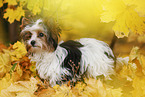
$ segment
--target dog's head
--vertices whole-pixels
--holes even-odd
[[[58,38],[60,31],[59,27],[55,24],[55,21],[51,19],[44,22],[42,19],[39,19],[34,22],[31,22],[26,25],[23,28],[20,34],[23,41],[26,46],[28,52],[35,53],[45,51],[52,52],[57,48],[58,42]]]

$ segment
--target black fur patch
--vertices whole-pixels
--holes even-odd
[[[84,46],[80,43],[76,41],[68,40],[70,41],[65,42],[59,45],[62,47],[66,49],[68,53],[68,54],[63,62],[61,66],[64,68],[65,68],[70,72],[72,76],[68,75],[66,75],[64,76],[63,74],[62,78],[63,80],[61,81],[66,81],[74,79],[72,78],[77,78],[77,74],[78,76],[80,72],[80,62],[82,53],[81,52],[79,49],[81,47],[82,47]]]

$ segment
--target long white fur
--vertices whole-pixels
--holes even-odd
[[[113,66],[114,68],[114,60],[112,58],[108,58],[106,54],[104,53],[107,52],[109,56],[110,55],[114,57],[112,50],[111,50],[107,44],[101,41],[95,39],[87,38],[83,38],[79,40],[80,43],[84,45],[84,47],[80,48],[81,53],[82,51],[81,64],[81,71],[82,75],[86,70],[87,72],[87,76],[90,77],[96,78],[96,76],[102,75],[107,76],[114,73]]]
[[[95,78],[100,75],[109,76],[107,75],[113,74],[114,70],[113,72],[114,63],[113,59],[109,59],[104,53],[105,52],[114,56],[111,49],[109,48],[107,44],[104,43],[104,42],[89,38],[83,38],[79,40],[80,43],[84,45],[84,47],[81,47],[80,50],[82,53],[81,64],[80,71],[82,75],[86,70],[87,72],[87,76]],[[31,61],[36,61],[36,69],[37,69],[39,74],[41,78],[45,79],[49,79],[50,83],[51,87],[52,86],[56,85],[56,81],[59,80],[61,80],[61,74],[65,74],[70,75],[68,71],[64,68],[61,67],[61,65],[68,53],[67,52],[65,49],[59,46],[58,46],[56,50],[55,51],[51,53],[45,52],[34,53],[32,57],[30,56]]]
[[[87,77],[91,77],[95,78],[100,75],[108,76],[109,75],[114,73],[113,66],[114,68],[114,61],[112,58],[108,58],[105,52],[114,57],[112,50],[111,50],[107,44],[101,41],[95,39],[89,38],[83,38],[79,40],[76,40],[85,46],[78,49],[82,52],[82,54],[80,64],[81,65],[80,69],[80,73],[83,74],[85,71],[87,75]],[[43,79],[45,79],[49,80],[51,86],[55,86],[56,85],[56,81],[61,80],[61,76],[67,74],[67,75],[71,75],[68,71],[67,69],[61,67],[61,65],[68,53],[66,49],[63,48],[58,45],[57,49],[53,52],[45,51],[46,50],[41,51],[37,51],[37,52],[32,55],[34,56],[29,56],[29,57],[31,60],[36,62],[36,68],[38,71],[39,76]],[[38,29],[44,30],[42,26],[41,26],[38,24],[42,22],[41,20],[37,20],[32,27],[28,26],[26,26],[22,32],[23,34],[23,31],[29,31],[33,34],[31,39],[28,41],[29,45],[31,40],[35,40],[38,41],[38,45],[41,46],[41,40],[39,43],[39,39],[36,36],[36,32],[34,32]]]
[[[57,51],[51,52],[53,53],[43,52],[35,53],[34,55],[29,57],[31,60],[31,61],[35,61],[36,63],[36,68],[38,71],[39,76],[43,79],[49,79],[50,83],[51,87],[52,86],[56,85],[56,81],[61,80],[61,74],[65,74],[69,75],[69,73],[66,69],[65,71],[65,68],[61,68],[61,65],[63,61],[67,55],[67,51],[63,48],[59,46],[58,46],[56,50]]]

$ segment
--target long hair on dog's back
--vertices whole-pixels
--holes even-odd
[[[27,49],[29,53],[29,57],[31,60],[36,62],[36,68],[41,79],[49,80],[50,86],[53,86],[57,84],[61,84],[66,82],[69,81],[75,82],[83,76],[81,75],[85,75],[85,77],[91,77],[95,78],[98,76],[102,75],[106,77],[114,73],[114,67],[115,59],[116,59],[112,51],[109,46],[105,43],[101,41],[91,38],[83,38],[79,40],[75,40],[75,41],[71,40],[64,42],[62,41],[58,43],[58,38],[60,35],[60,29],[56,22],[52,19],[45,21],[41,19],[39,19],[35,21],[30,23],[23,28],[21,32],[22,39],[25,44]]]

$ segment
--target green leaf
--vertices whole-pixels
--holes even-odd
[[[11,69],[10,70],[10,79],[12,75],[12,73],[16,67],[17,63],[14,63]]]

